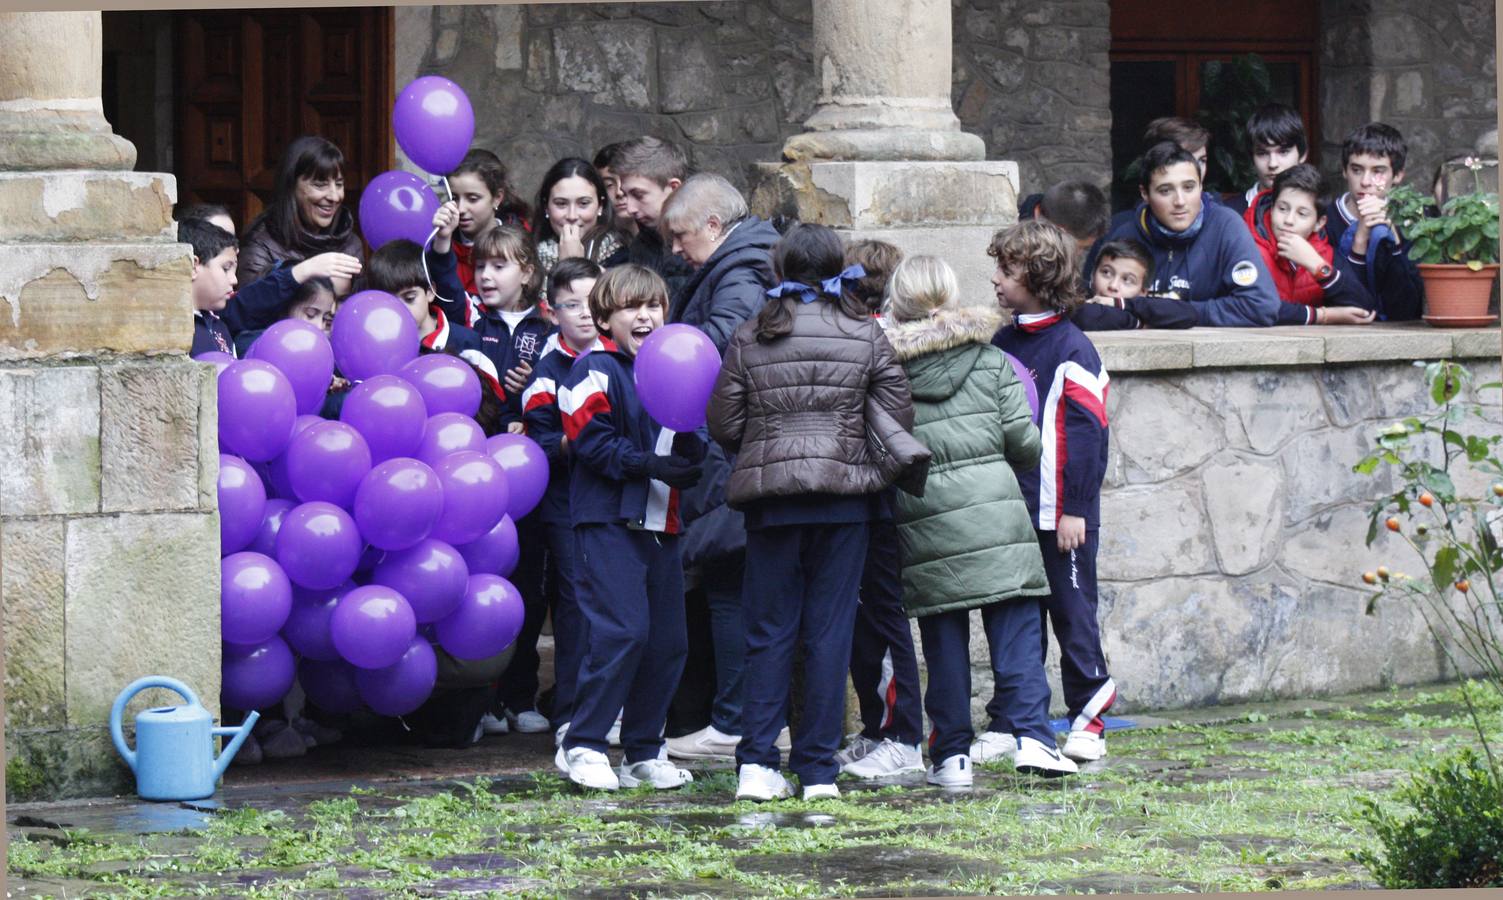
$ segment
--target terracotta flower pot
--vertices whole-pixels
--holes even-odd
[[[1426,318],[1462,319],[1483,317],[1487,315],[1493,284],[1501,267],[1495,263],[1473,270],[1465,265],[1455,264],[1419,264],[1418,268],[1425,285]]]

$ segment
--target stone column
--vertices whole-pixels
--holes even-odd
[[[135,148],[110,130],[100,101],[101,23],[100,13],[0,13],[0,552],[0,605],[3,609],[7,791],[13,800],[129,790],[128,773],[115,757],[105,725],[115,693],[138,676],[159,673],[181,677],[213,705],[219,688],[219,645],[216,405],[214,368],[186,359],[192,333],[189,250],[176,242],[171,212],[176,186],[171,175],[132,172]]]

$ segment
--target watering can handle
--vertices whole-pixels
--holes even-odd
[[[126,705],[137,693],[150,688],[162,688],[176,692],[187,700],[190,705],[197,706],[201,705],[195,693],[188,686],[177,680],[164,676],[146,676],[131,683],[117,697],[113,705],[110,716],[110,731],[112,740],[117,750],[134,772],[136,768],[136,754],[126,743],[123,732],[122,721]]]

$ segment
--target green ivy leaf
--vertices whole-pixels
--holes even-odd
[[[1445,592],[1453,582],[1459,558],[1459,551],[1454,546],[1446,546],[1439,549],[1431,566],[1432,581],[1438,590]]]

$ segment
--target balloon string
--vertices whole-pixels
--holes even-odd
[[[436,225],[425,240],[423,245],[422,262],[423,270],[431,292],[436,296],[438,296],[436,287],[433,282],[427,266],[427,254],[439,230]]]
[[[447,176],[443,176],[443,181],[449,201],[454,201],[454,195]]]

